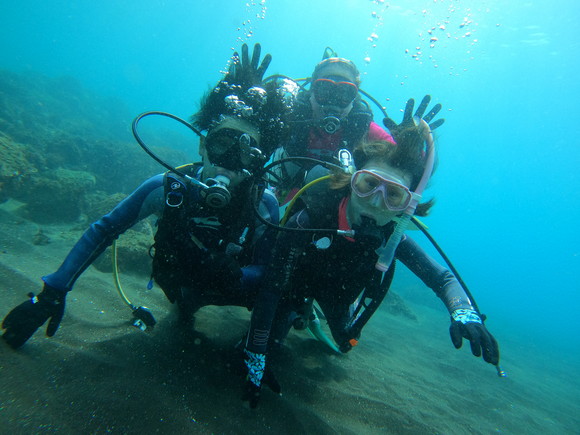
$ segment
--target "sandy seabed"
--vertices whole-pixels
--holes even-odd
[[[131,313],[116,293],[111,276],[90,267],[67,298],[67,311],[58,333],[49,340],[41,329],[25,346],[16,352],[0,341],[0,433],[9,434],[63,433],[70,434],[228,433],[455,434],[580,434],[578,407],[580,400],[580,358],[530,344],[530,338],[510,336],[508,330],[496,335],[502,346],[502,363],[509,377],[500,379],[491,366],[471,356],[467,348],[455,351],[447,335],[448,320],[443,311],[409,303],[418,321],[380,311],[367,326],[359,346],[345,356],[334,354],[304,332],[293,331],[274,369],[284,392],[278,397],[265,387],[258,410],[251,410],[240,400],[242,380],[234,347],[247,326],[249,311],[234,307],[204,307],[196,317],[195,333],[177,329],[174,310],[159,289],[145,290],[148,278],[123,275],[123,284],[135,304],[151,307],[159,324],[148,333],[130,326]],[[39,227],[2,210],[0,214],[0,318],[24,299],[27,292],[40,290],[40,276],[54,271],[80,234],[63,227],[42,227],[52,242],[44,246],[31,243]]]

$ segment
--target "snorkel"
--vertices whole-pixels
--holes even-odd
[[[431,176],[433,169],[435,157],[435,146],[432,134],[427,123],[422,119],[415,117],[414,120],[421,133],[429,132],[425,140],[427,147],[427,154],[424,172],[418,185],[412,195],[412,198],[409,204],[398,221],[393,232],[385,243],[375,251],[379,257],[375,266],[377,270],[384,272],[388,271],[391,264],[392,264],[395,252],[414,214],[423,192]]]

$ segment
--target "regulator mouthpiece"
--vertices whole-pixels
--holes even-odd
[[[208,188],[202,192],[206,203],[213,208],[222,208],[228,205],[231,200],[231,194],[228,189],[230,183],[230,179],[223,175],[217,175],[216,177],[208,179],[206,182]]]
[[[333,115],[329,115],[329,116],[324,117],[321,122],[321,126],[327,134],[334,134],[340,127],[341,122],[339,118]]]

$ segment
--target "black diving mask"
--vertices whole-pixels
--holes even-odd
[[[264,163],[264,156],[258,147],[257,140],[245,132],[229,128],[223,128],[207,135],[205,139],[205,146],[210,162],[214,165],[232,171],[252,170]]]
[[[327,78],[321,78],[314,81],[311,87],[317,103],[323,106],[336,106],[343,109],[353,102],[358,93],[358,88],[356,84],[346,81],[337,81]]]

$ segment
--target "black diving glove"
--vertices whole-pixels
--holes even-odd
[[[36,331],[40,327],[50,318],[46,331],[47,337],[52,337],[56,332],[64,315],[66,292],[56,289],[45,284],[41,293],[36,297],[32,292],[27,295],[31,298],[14,308],[10,312],[3,321],[2,328],[6,330],[2,337],[12,348],[16,349],[22,346]]]
[[[452,322],[450,328],[451,339],[456,349],[462,348],[462,338],[466,338],[470,341],[471,349],[473,356],[480,357],[483,353],[483,359],[488,363],[495,365],[499,364],[499,347],[496,340],[486,328],[477,312],[470,309],[457,309],[451,313],[451,318]]]
[[[435,121],[431,122],[434,117],[438,114],[442,107],[438,102],[425,116],[424,114],[431,99],[431,95],[426,95],[421,102],[413,116],[413,110],[415,101],[412,98],[407,101],[402,121],[399,125],[392,118],[386,117],[383,119],[383,123],[388,130],[389,130],[398,144],[399,140],[397,137],[403,131],[411,127],[415,127],[414,117],[422,118],[429,126],[431,131],[432,131],[441,126],[446,121],[443,119],[438,119]]]
[[[267,368],[266,363],[266,355],[252,352],[244,348],[244,361],[247,373],[242,399],[249,402],[250,408],[255,409],[260,399],[262,384],[267,385],[275,394],[281,394],[281,388],[271,369]]]
[[[252,86],[261,84],[263,76],[273,57],[269,54],[265,55],[260,65],[258,66],[260,60],[261,50],[261,45],[257,42],[254,46],[253,54],[251,60],[249,56],[247,43],[242,45],[242,53],[241,60],[238,53],[234,52],[232,65],[231,64],[225,80],[243,86],[251,87]]]

